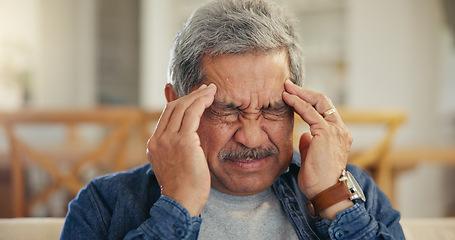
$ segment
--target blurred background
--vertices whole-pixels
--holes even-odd
[[[200,0],[76,0],[0,0],[0,124],[0,217],[27,216],[64,216],[68,202],[83,185],[95,176],[144,164],[146,140],[153,130],[154,123],[165,103],[163,91],[167,78],[167,67],[172,41],[179,28],[192,12],[206,1]],[[275,0],[288,8],[298,20],[306,62],[305,87],[328,95],[339,108],[342,115],[354,134],[353,152],[363,156],[367,163],[358,162],[373,174],[404,218],[455,216],[455,50],[455,3],[450,0]]]

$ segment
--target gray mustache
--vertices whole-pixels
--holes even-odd
[[[273,147],[260,147],[258,148],[243,148],[239,150],[224,149],[222,150],[218,153],[218,157],[224,159],[259,159],[275,155],[278,153],[277,149]]]

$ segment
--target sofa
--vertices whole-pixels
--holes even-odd
[[[64,218],[5,218],[0,220],[0,240],[20,240],[25,239],[46,240],[59,239],[60,233],[64,222]],[[421,240],[425,239],[444,240],[450,240],[455,239],[455,218],[411,218],[407,219],[402,219],[401,223],[407,240]]]

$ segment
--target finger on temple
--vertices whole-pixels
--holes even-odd
[[[207,88],[204,83],[203,87],[202,87],[185,96],[181,98],[177,99],[175,103],[167,104],[172,106],[172,111],[170,115],[167,123],[164,130],[170,133],[174,133],[180,130],[181,126],[185,113],[192,104],[199,99],[204,97],[209,96],[213,97],[216,91],[216,87],[212,86]]]
[[[164,108],[158,121],[155,128],[153,135],[161,135],[164,130],[165,130],[168,123],[169,119],[172,114],[173,110],[173,108],[169,107],[169,104],[167,104]]]
[[[321,115],[326,111],[330,109],[335,108],[334,107],[330,99],[328,99],[325,95],[309,90],[303,89],[296,85],[291,82],[288,79],[285,83],[286,92],[291,95],[294,95],[311,105],[315,108],[317,112]],[[337,112],[336,112],[324,118],[326,120],[335,123],[342,123],[342,119]]]
[[[323,122],[324,120],[322,117],[311,104],[307,102],[295,95],[293,95],[287,92],[283,92],[283,100],[289,105],[294,108],[295,112],[307,123],[310,125],[312,125]]]
[[[181,127],[179,131],[179,132],[184,133],[195,132],[198,130],[201,118],[206,108],[207,108],[212,104],[214,99],[214,95],[206,95],[200,98],[199,98],[192,103],[185,112],[181,123]]]
[[[292,81],[289,80],[285,81],[285,90],[289,93],[295,95],[314,106],[319,113],[321,114],[329,109],[333,108],[333,105],[331,101],[326,97],[322,94],[306,89],[304,89],[291,82]]]

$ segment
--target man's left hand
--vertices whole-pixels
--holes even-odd
[[[336,184],[343,169],[345,169],[353,140],[352,135],[345,125],[342,120],[332,103],[325,95],[304,89],[287,80],[285,83],[285,91],[283,94],[284,101],[295,109],[295,111],[305,122],[309,124],[310,131],[301,135],[299,145],[302,161],[302,165],[298,177],[299,189],[310,199],[326,189]],[[327,113],[325,117],[322,114]]]

